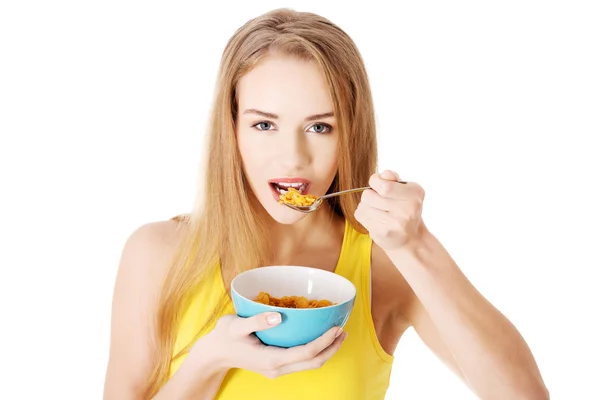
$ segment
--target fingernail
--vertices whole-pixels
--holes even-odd
[[[281,315],[278,313],[272,313],[267,316],[267,322],[269,325],[273,325],[277,324],[281,322]]]
[[[336,337],[335,335],[336,338],[340,336],[343,332],[343,329],[341,328],[340,327],[336,333]]]

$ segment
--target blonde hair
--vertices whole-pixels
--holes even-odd
[[[155,331],[155,348],[152,372],[145,388],[145,398],[152,398],[168,379],[171,362],[188,351],[193,342],[173,356],[174,343],[181,318],[197,288],[213,268],[222,267],[226,288],[230,286],[230,277],[242,271],[264,265],[269,261],[269,247],[265,240],[265,228],[255,201],[251,201],[253,195],[244,175],[236,138],[235,122],[237,110],[236,87],[239,80],[270,52],[280,52],[316,62],[322,70],[330,90],[339,132],[339,168],[329,191],[334,191],[366,185],[370,176],[376,169],[376,137],[374,111],[366,70],[360,54],[351,38],[335,24],[316,14],[279,8],[249,21],[237,30],[225,47],[221,62],[213,108],[209,124],[206,170],[197,205],[192,212],[183,219],[183,238],[165,281],[159,300]],[[355,229],[365,232],[353,215],[360,198],[360,194],[341,197],[330,203],[334,211],[346,218]],[[218,308],[205,326],[214,321],[219,312]]]

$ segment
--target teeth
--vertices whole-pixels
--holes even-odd
[[[280,183],[275,183],[279,186],[286,187],[292,187],[297,188],[305,184],[301,183],[286,183],[282,182]]]
[[[303,194],[306,192],[307,184],[303,183],[296,183],[298,182],[290,183],[285,182],[278,183],[280,182],[274,182],[273,184],[275,189],[281,194],[285,194],[289,188],[294,188],[301,192]]]

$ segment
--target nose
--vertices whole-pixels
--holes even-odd
[[[307,166],[310,162],[310,153],[306,135],[302,132],[291,135],[281,135],[282,139],[279,144],[280,146],[279,159],[282,166],[287,170],[291,172],[301,170]]]

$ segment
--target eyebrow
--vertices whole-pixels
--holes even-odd
[[[276,114],[255,109],[246,109],[243,114],[254,114],[273,119],[277,119],[280,118]],[[313,121],[322,119],[327,118],[334,117],[334,112],[327,112],[325,113],[317,114],[309,116],[304,121]]]

